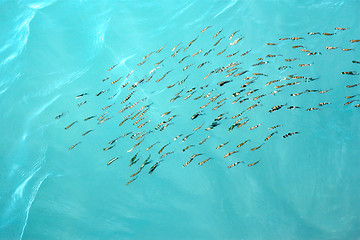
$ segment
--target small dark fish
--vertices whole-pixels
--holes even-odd
[[[65,115],[65,113],[62,113],[58,115],[54,118],[58,120],[59,119]]]
[[[98,96],[107,91],[105,90],[101,90],[100,92],[95,95]]]
[[[277,105],[271,108],[271,110],[269,110],[270,113],[276,111],[280,109],[284,106],[287,105],[287,104],[283,105]]]
[[[226,80],[224,81],[218,82],[217,85],[222,86],[228,83],[232,82],[232,80]]]
[[[283,138],[286,138],[295,134],[299,134],[299,132],[291,132],[289,133],[288,133],[284,135],[283,134]]]
[[[84,93],[79,95],[78,96],[77,94],[76,99],[82,97],[86,95],[88,95],[88,93]]]
[[[159,160],[161,161],[156,162],[150,169],[148,173],[149,174],[153,173],[154,170],[159,166],[160,162],[164,161],[163,160]]]

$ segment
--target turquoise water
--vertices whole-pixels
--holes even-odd
[[[359,94],[360,87],[344,87],[360,82],[359,75],[340,74],[345,71],[360,72],[360,65],[351,61],[360,61],[359,43],[350,43],[351,39],[360,39],[360,1],[264,1],[240,0],[226,1],[16,1],[1,1],[0,16],[0,128],[0,239],[360,239],[359,139],[360,134],[358,101],[345,105],[350,100],[360,100],[359,96],[349,99],[344,97]],[[133,151],[128,152],[138,141],[127,136],[119,139],[111,150],[104,151],[110,141],[128,132],[141,132],[151,131]],[[237,61],[241,62],[236,72],[249,71],[245,75],[225,77],[229,68],[202,80],[211,71]],[[118,127],[125,116],[149,104],[146,118],[136,125],[130,120]],[[247,82],[244,77],[257,77],[239,96],[251,98],[243,103],[231,104],[236,98],[231,95]],[[240,117],[250,120],[247,124],[232,131],[227,129]],[[150,154],[151,160],[130,184],[126,184]],[[164,131],[155,130],[155,126],[176,114]],[[225,116],[213,130],[205,130],[221,112]],[[128,90],[131,85],[153,73],[153,79]],[[112,118],[100,124],[97,119],[105,112]],[[131,159],[138,152],[139,162],[128,168]],[[117,114],[126,104],[130,106],[143,98],[136,106]],[[199,109],[218,94],[223,94],[209,106]],[[147,173],[158,160],[163,160],[151,175]],[[322,53],[310,56],[298,49],[304,49]],[[188,166],[183,167],[193,154],[200,154]],[[308,32],[337,33],[333,35],[308,35]],[[191,116],[201,109],[204,114],[191,121]],[[142,66],[137,66],[151,51],[155,51]],[[297,81],[302,82],[277,89],[273,87]],[[290,75],[303,76],[307,79],[283,79]],[[168,101],[183,89],[180,100]],[[216,103],[226,97],[224,105],[214,110]],[[171,57],[177,44],[182,48],[175,57]],[[120,104],[128,94],[137,90],[126,103]],[[268,113],[273,106],[285,105],[280,110]],[[208,98],[193,99],[214,90]],[[289,96],[307,90],[318,90],[297,96]],[[279,132],[265,142],[264,138],[276,130]],[[279,40],[279,38],[304,37],[298,40]],[[220,87],[217,83],[224,80],[233,80]],[[271,132],[267,129],[278,124],[283,125]],[[194,86],[195,92],[189,99],[185,99]],[[220,37],[225,37],[216,47],[212,46]],[[197,37],[196,41],[184,52],[189,42]],[[261,61],[269,61],[265,65],[251,66]],[[235,119],[231,117],[245,110],[242,116]],[[63,129],[74,121],[79,121],[67,130]],[[87,122],[82,119],[93,115],[97,116]],[[227,157],[222,156],[235,150],[239,152]],[[154,72],[155,63],[165,59]],[[211,136],[204,144],[198,145],[206,136]],[[241,147],[235,147],[247,139],[251,140]],[[281,137],[292,132],[300,132],[286,138]],[[313,106],[322,110],[305,111]],[[236,45],[228,45],[243,36]],[[155,81],[171,70],[163,80]],[[226,145],[216,150],[218,145],[228,141]],[[108,166],[112,157],[120,157]],[[183,143],[182,138],[192,133],[190,137]],[[135,127],[149,120],[143,128]],[[151,150],[144,150],[159,140]],[[232,168],[227,167],[239,161],[243,161]],[[252,73],[263,73],[268,76],[256,76]],[[157,152],[171,141],[162,153]],[[265,86],[271,80],[281,81]],[[160,117],[167,111],[172,111],[168,116]],[[183,134],[178,140],[172,141],[178,134]],[[169,155],[161,159],[163,153],[173,152]],[[198,163],[210,157],[201,167]],[[229,35],[239,30],[230,41]],[[339,47],[328,51],[326,46]],[[95,130],[82,137],[86,130]],[[283,59],[298,59],[289,63]],[[303,68],[297,64],[312,64]],[[288,106],[300,106],[290,111]],[[197,68],[199,64],[207,61],[203,67]],[[101,108],[115,103],[107,110]],[[262,124],[252,131],[248,128]],[[189,75],[182,85],[177,84]],[[349,30],[335,30],[336,26]],[[217,38],[212,37],[223,28]],[[321,102],[332,103],[320,107]],[[110,84],[121,76],[121,81]],[[273,58],[267,54],[282,55]],[[198,131],[192,130],[204,123]],[[263,143],[260,149],[250,151]],[[81,143],[69,151],[76,142]],[[290,67],[279,71],[280,66]],[[247,109],[258,102],[259,106]],[[302,44],[303,48],[291,48]],[[82,93],[89,94],[76,99]],[[267,96],[253,100],[262,94]],[[255,166],[247,166],[259,160]],[[212,27],[201,33],[206,26]],[[201,49],[200,54],[190,57]],[[238,51],[235,56],[225,57]],[[101,90],[107,91],[96,97]],[[176,82],[177,86],[166,88]],[[205,52],[213,48],[206,57]],[[191,56],[179,63],[187,55]],[[60,119],[54,118],[63,113]]]

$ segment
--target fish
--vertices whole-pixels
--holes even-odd
[[[156,142],[155,143],[151,145],[147,148],[144,150],[146,151],[150,150],[152,147],[161,142],[158,141]]]
[[[210,52],[214,50],[215,49],[211,49],[207,51],[204,55],[205,56],[207,56]]]
[[[309,35],[321,35],[321,33],[319,32],[308,32]]]
[[[251,151],[253,151],[257,150],[262,147],[263,144],[260,145],[251,149]]]
[[[139,152],[138,152],[130,159],[130,163],[129,167],[135,164],[138,160],[136,160],[137,157]]]
[[[257,103],[247,108],[248,111],[256,107],[256,106],[260,106],[260,102]]]
[[[224,81],[218,82],[217,85],[222,86],[228,83],[232,82],[232,80],[226,80]]]
[[[141,128],[151,121],[152,120],[149,120],[139,125],[137,128]]]
[[[204,62],[198,65],[197,69],[198,67],[198,69],[204,66],[206,64],[211,62],[207,61],[205,62]]]
[[[189,67],[193,65],[194,64],[192,64],[185,66],[183,69],[183,71],[187,70]]]
[[[109,79],[111,78],[109,77],[106,78],[101,81],[104,82]]]
[[[204,80],[210,76],[210,75],[214,73],[214,71],[211,71],[210,73],[206,75],[203,79]]]
[[[225,49],[221,51],[218,53],[217,52],[217,56],[221,55],[223,53],[228,49],[226,47]]]
[[[306,111],[321,110],[318,108],[313,107],[311,108],[306,109]]]
[[[240,161],[236,162],[228,166],[227,167],[227,168],[231,168],[235,166],[240,163],[243,163],[243,161]]]
[[[153,51],[151,52],[145,56],[144,55],[143,59],[146,59],[153,53],[155,52]]]
[[[288,105],[286,104],[282,105],[277,105],[273,107],[269,110],[270,113],[276,111],[280,110],[282,107]]]
[[[214,35],[213,38],[215,38],[224,30],[222,29]]]
[[[357,95],[348,96],[346,96],[344,97],[348,99],[353,98],[359,95],[360,94],[356,94]]]
[[[199,126],[193,129],[193,131],[197,131],[198,130],[202,127],[204,123]]]
[[[68,129],[76,123],[79,121],[75,121],[69,125],[65,127],[65,131],[66,130]]]
[[[202,165],[211,159],[213,158],[210,158],[212,157],[208,158],[203,161],[198,163],[198,165],[202,166],[200,165]]]
[[[356,101],[360,101],[360,100],[352,100],[347,102],[343,105],[348,105]]]
[[[155,52],[158,53],[162,51],[166,44],[164,45],[160,48],[160,49]]]
[[[162,63],[166,58],[165,58],[160,61],[154,64],[156,66]]]
[[[239,51],[237,51],[233,53],[226,56],[227,57],[231,57],[237,54]]]
[[[264,141],[268,141],[274,134],[279,133],[277,131],[272,133],[264,139]]]
[[[181,49],[180,47],[178,50],[171,55],[171,57],[175,57]]]
[[[168,71],[159,79],[154,82],[158,82],[164,79],[172,70]]]
[[[180,44],[181,43],[178,44],[174,47],[173,47],[171,51],[174,52],[172,51],[176,51],[175,50]]]
[[[170,143],[164,145],[159,151],[158,154],[162,154],[160,153],[172,142],[168,142]]]
[[[178,62],[180,64],[181,63],[187,58],[191,55],[188,55],[184,57]]]
[[[144,141],[144,139],[134,145],[133,148],[128,150],[127,152],[130,152],[138,146]]]
[[[161,117],[163,117],[171,113],[173,111],[170,111],[166,112],[162,114],[161,113]]]
[[[346,72],[341,72],[341,74],[352,75],[358,75],[360,74],[354,71],[348,71]]]
[[[202,33],[211,27],[213,26],[208,26],[204,28],[201,32]]]
[[[224,159],[225,158],[235,153],[238,153],[238,151],[234,151],[230,152],[224,155]]]
[[[272,43],[266,43],[266,45],[276,45],[278,44]]]
[[[326,49],[330,50],[337,49],[337,47],[333,47],[327,46]]]
[[[229,38],[230,41],[238,31],[234,31],[236,32],[233,32]]]
[[[241,147],[246,144],[246,143],[250,141],[251,140],[247,140],[243,142],[236,146],[237,148]]]
[[[170,154],[174,153],[174,151],[170,151],[172,152],[168,152],[164,154],[160,157],[161,159]]]
[[[348,85],[347,84],[346,88],[350,88],[355,87],[359,85],[360,85],[360,83],[356,83],[358,84]]]
[[[111,82],[112,85],[119,81],[122,77],[119,78]]]
[[[191,55],[193,57],[197,55],[202,52],[202,49],[199,50],[199,51]]]
[[[116,145],[112,145],[112,146],[104,148],[103,147],[103,151],[106,151],[111,149]]]
[[[93,131],[94,130],[89,130],[85,132],[81,135],[84,136]]]
[[[101,109],[104,110],[105,110],[110,107],[114,105],[116,103],[112,104],[106,106]]]
[[[120,157],[115,157],[113,158],[110,160],[109,160],[107,164],[108,166]]]
[[[334,33],[323,33],[323,35],[329,36],[334,35],[336,34]]]
[[[202,140],[199,144],[200,145],[204,144],[206,140],[210,138],[210,136],[208,136]]]
[[[58,115],[54,118],[58,120],[66,114],[64,113],[62,113]]]
[[[193,115],[191,118],[193,120],[200,116],[201,115],[202,115],[201,111],[199,111],[194,114]]]
[[[134,181],[138,178],[138,176],[134,178],[127,182],[126,185],[128,185]]]
[[[148,173],[148,174],[152,174],[155,169],[159,166],[160,162],[164,161],[163,160],[159,160],[161,161],[156,162],[150,169]]]
[[[295,106],[290,106],[286,109],[291,109],[289,110],[295,109],[299,109],[301,107]]]
[[[189,136],[190,138],[190,136],[194,134],[192,133],[190,134],[189,134],[183,138],[182,142],[183,140],[183,142],[187,140]]]
[[[88,95],[88,93],[83,93],[78,95],[77,94],[76,99],[82,97],[86,95]]]
[[[288,133],[284,135],[283,134],[283,138],[286,138],[293,135],[298,134],[300,133],[298,132],[290,132]]]
[[[248,163],[248,167],[254,166],[255,165],[261,161],[259,160],[253,163],[249,164]]]
[[[219,146],[216,147],[216,151],[217,150],[226,145],[230,142],[228,141],[224,143],[219,145]]]
[[[360,42],[360,40],[350,40],[351,43],[355,43]]]
[[[272,130],[274,129],[282,126],[283,125],[281,125],[276,125],[267,129]]]
[[[350,28],[346,28],[336,27],[335,30],[343,30],[341,31],[346,30]]]
[[[253,130],[259,127],[261,124],[257,124],[259,125],[256,125],[252,127],[249,128],[249,130]]]
[[[344,49],[343,47],[342,51],[351,51],[355,49]]]
[[[352,63],[355,63],[360,64],[360,61],[357,61],[353,60]]]
[[[81,143],[82,142],[78,142],[76,143],[70,147],[69,146],[69,150],[71,150]]]
[[[318,106],[322,106],[332,104],[327,102],[322,102],[318,104],[320,105]]]
[[[189,145],[182,150],[184,152],[189,148],[194,146],[196,145]]]
[[[232,46],[230,45],[236,45],[239,41],[243,39],[243,37],[236,39],[236,40],[228,45]]]

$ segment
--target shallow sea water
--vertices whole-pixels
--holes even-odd
[[[360,239],[360,157],[360,109],[351,104],[344,106],[345,96],[359,94],[359,87],[345,89],[345,85],[359,83],[359,76],[341,75],[343,71],[360,71],[360,65],[351,62],[360,59],[360,43],[350,43],[349,39],[360,39],[360,1],[315,0],[311,1],[280,0],[182,1],[61,1],[5,0],[0,2],[0,155],[0,239],[345,239]],[[103,151],[108,141],[129,131],[135,131],[132,124],[121,127],[112,124],[111,120],[100,125],[85,138],[80,135],[91,125],[75,125],[65,132],[64,127],[87,116],[102,114],[101,108],[113,102],[106,99],[117,92],[114,114],[123,107],[120,103],[129,92],[102,82],[111,66],[118,64],[110,73],[126,76],[133,68],[132,84],[147,74],[154,66],[136,66],[147,54],[167,45],[152,61],[167,60],[155,75],[160,78],[167,70],[175,69],[159,85],[154,81],[138,86],[130,104],[147,97],[146,104],[153,103],[149,112],[150,125],[161,122],[160,114],[172,110],[181,116],[192,116],[203,105],[188,104],[184,101],[167,101],[183,88],[171,90],[165,87],[191,74],[192,78],[185,83],[186,90],[207,83],[194,65],[185,72],[178,62],[182,57],[171,58],[171,49],[180,42],[184,48],[193,38],[200,37],[188,50],[191,55],[203,47],[202,58],[212,64],[206,71],[227,65],[214,54],[204,58],[203,54],[215,41],[212,36],[221,29],[225,40],[237,29],[244,38],[236,47],[241,53],[251,49],[248,58],[237,55],[232,58],[248,66],[256,62],[256,58],[272,54],[281,54],[289,58],[301,57],[314,64],[310,68],[297,70],[294,74],[318,77],[318,81],[310,82],[309,89],[333,89],[324,95],[288,96],[308,88],[301,85],[287,87],[284,91],[263,101],[262,111],[254,110],[248,117],[266,128],[279,122],[286,123],[286,129],[281,129],[282,135],[296,130],[301,134],[284,139],[278,134],[257,151],[240,151],[229,159],[222,156],[251,135],[253,148],[262,143],[265,130],[229,132],[224,123],[215,129],[205,146],[190,148],[185,154],[181,151],[187,144],[177,141],[169,146],[175,153],[168,156],[151,175],[142,172],[137,180],[126,186],[129,176],[137,170],[127,167],[130,159],[137,151],[126,153],[136,142],[119,139],[115,149]],[[245,109],[228,103],[218,110],[204,109],[205,114],[195,121],[175,119],[168,129],[145,137],[147,146],[158,140],[163,146],[180,133],[187,134],[206,120],[208,126],[219,113],[235,111],[239,113]],[[315,107],[321,101],[332,102],[319,111],[279,111],[270,118],[267,110],[275,105],[283,104]],[[272,63],[252,71],[266,72],[269,77],[260,81],[270,81],[288,75],[277,69],[284,61],[279,56]],[[202,166],[195,164],[183,167],[190,155],[201,152],[213,159]],[[321,52],[311,60],[290,47],[299,43]],[[307,32],[334,32],[334,27],[349,27],[347,31],[339,31],[333,36],[309,36]],[[189,139],[197,143],[211,133],[200,130]],[[75,96],[88,91],[87,103],[80,107]],[[303,42],[281,42],[278,38],[304,36]],[[339,50],[328,51],[324,48],[328,45],[355,49],[347,52]],[[94,95],[100,90],[112,89],[113,92],[100,99]],[[219,92],[232,93],[234,85],[227,84]],[[159,160],[159,144],[152,154],[154,163]],[[237,161],[246,162],[228,170],[227,165]],[[230,140],[229,145],[215,151],[215,146]],[[105,164],[114,156],[121,157],[109,166]],[[79,141],[83,142],[69,152],[69,147]],[[257,160],[262,160],[251,168],[246,165]],[[265,46],[266,42],[277,42],[277,46]],[[54,118],[61,113],[66,113],[60,120]],[[217,53],[227,45],[216,47]],[[140,163],[147,157],[147,153],[141,156]],[[207,25],[212,27],[200,34]]]

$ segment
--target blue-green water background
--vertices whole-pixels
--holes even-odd
[[[291,122],[302,134],[285,142],[278,141],[258,154],[262,161],[257,167],[227,169],[225,165],[210,163],[203,167],[194,166],[184,169],[178,155],[171,156],[172,162],[157,169],[156,174],[139,179],[129,186],[124,186],[130,171],[115,164],[108,168],[105,163],[111,157],[100,151],[91,151],[97,140],[108,141],[111,128],[94,138],[91,145],[85,145],[73,152],[68,152],[68,147],[77,141],[78,137],[70,133],[64,136],[63,129],[71,120],[76,120],[72,105],[76,95],[86,91],[94,93],[94,89],[105,76],[109,67],[120,62],[119,69],[127,73],[146,54],[168,43],[168,50],[180,42],[190,42],[205,26],[212,25],[229,33],[240,29],[255,54],[268,54],[263,43],[274,41],[281,37],[304,35],[311,31],[330,32],[336,27],[350,27],[350,31],[338,36],[335,45],[349,48],[349,39],[360,39],[360,1],[311,0],[305,1],[263,1],[243,0],[220,1],[58,1],[4,0],[0,4],[0,239],[360,239],[360,227],[359,146],[360,140],[359,109],[343,107],[344,97],[349,92],[356,94],[357,89],[345,90],[343,77],[332,73],[360,69],[350,62],[359,59],[359,48],[348,54],[322,55],[322,65],[317,65],[312,74],[321,76],[322,81],[318,87],[325,89],[329,86],[335,89],[327,100],[337,104],[320,113],[286,115],[286,121]],[[54,116],[66,111],[71,118],[66,122],[55,121]],[[121,149],[128,150],[133,144],[122,143]],[[177,122],[177,129],[187,129],[187,126]],[[171,107],[164,103],[162,112]]]

